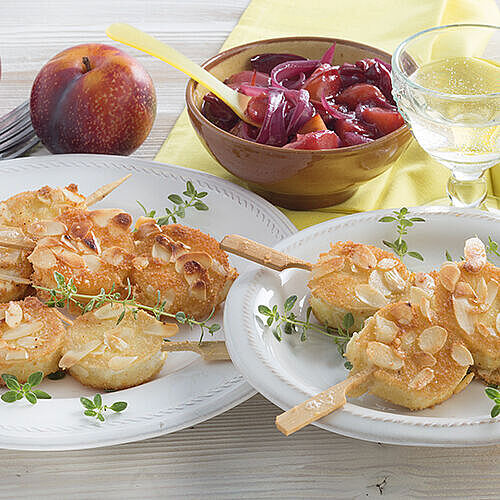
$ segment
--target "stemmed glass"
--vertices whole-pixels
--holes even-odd
[[[451,175],[447,185],[448,200],[436,200],[428,204],[451,205],[457,207],[479,207],[486,200],[487,188],[484,172],[500,162],[500,26],[465,24],[443,26],[426,30],[412,36],[399,45],[392,58],[393,93],[399,109],[420,145],[433,158],[451,170]],[[489,204],[497,208],[496,202]]]

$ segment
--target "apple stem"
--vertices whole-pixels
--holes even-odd
[[[90,62],[89,58],[84,56],[82,59],[83,64],[85,68],[85,72],[87,72],[91,70]]]

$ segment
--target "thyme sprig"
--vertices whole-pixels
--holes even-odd
[[[128,404],[123,401],[116,402],[109,406],[103,404],[102,398],[100,394],[96,394],[92,400],[81,396],[80,400],[81,404],[85,408],[84,413],[85,416],[94,417],[101,422],[105,422],[104,412],[111,410],[116,413],[122,412],[127,408]]]
[[[150,217],[155,219],[157,224],[161,226],[177,222],[177,218],[184,218],[188,208],[193,208],[199,211],[206,211],[210,209],[201,199],[207,196],[208,192],[197,192],[191,181],[187,181],[185,190],[182,194],[187,198],[183,198],[177,194],[171,194],[167,197],[174,205],[170,208],[165,208],[166,215],[162,216],[157,216],[156,210],[150,210],[148,211],[142,203],[138,201],[137,202],[143,210],[146,217]]]
[[[424,259],[420,253],[416,251],[408,251],[408,247],[407,243],[403,238],[403,236],[408,234],[408,230],[417,222],[425,222],[425,219],[418,217],[407,217],[409,210],[405,207],[404,207],[397,211],[393,211],[394,216],[385,216],[378,220],[385,223],[396,222],[396,226],[397,238],[392,242],[383,240],[384,245],[390,248],[401,258],[407,255],[418,260],[423,261]]]
[[[9,374],[2,374],[1,376],[6,385],[9,390],[2,395],[1,398],[5,403],[12,403],[24,398],[33,405],[36,404],[38,399],[51,399],[51,396],[47,393],[41,390],[33,388],[40,384],[44,376],[43,372],[39,371],[31,374],[28,378],[27,382],[23,384],[20,384],[16,376]]]
[[[495,387],[487,387],[485,390],[486,395],[491,399],[493,400],[495,404],[491,410],[491,417],[493,418],[497,417],[500,413],[500,391]]]
[[[49,298],[46,303],[50,307],[58,307],[62,308],[67,307],[71,304],[75,304],[84,313],[92,311],[107,303],[120,304],[123,308],[117,320],[117,326],[123,319],[128,309],[131,310],[135,318],[139,310],[147,311],[151,313],[159,320],[163,317],[171,318],[182,324],[185,324],[191,328],[196,326],[200,328],[200,343],[206,333],[213,334],[221,328],[219,324],[215,323],[208,325],[207,322],[213,317],[214,309],[205,320],[199,321],[181,311],[174,314],[165,311],[166,301],[162,300],[159,290],[157,293],[157,300],[154,306],[149,306],[138,303],[135,299],[132,287],[129,281],[127,283],[126,295],[123,299],[120,293],[114,291],[114,284],[110,292],[106,292],[103,288],[97,295],[83,294],[79,293],[71,277],[68,281],[60,272],[54,271],[54,278],[57,284],[57,288],[53,288],[34,285],[35,288],[49,293]]]
[[[492,255],[496,255],[494,256],[500,257],[500,253],[499,244],[490,237],[492,236],[488,236],[488,243],[485,245],[487,254]]]
[[[282,307],[282,313],[276,304],[271,307],[262,304],[258,306],[258,311],[265,319],[265,324],[272,329],[272,333],[276,339],[281,342],[283,333],[289,335],[298,334],[302,342],[307,341],[307,331],[314,331],[332,338],[337,345],[338,352],[343,357],[347,344],[352,336],[352,327],[354,324],[354,319],[352,313],[347,313],[343,319],[343,327],[336,329],[312,323],[310,319],[312,311],[311,307],[307,307],[305,320],[300,320],[292,310],[296,303],[297,299],[297,295],[292,295],[286,299]],[[349,369],[353,367],[350,363],[346,361],[345,366]],[[261,321],[263,320],[258,316]]]

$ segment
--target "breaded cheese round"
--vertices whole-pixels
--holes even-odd
[[[28,297],[21,301],[12,301],[6,304],[0,304],[0,372],[16,376],[20,383],[26,382],[30,374],[40,370],[45,374],[49,374],[58,370],[58,365],[61,355],[61,349],[66,333],[64,326],[57,311],[44,305],[36,297]]]
[[[446,324],[456,331],[473,355],[476,368],[481,370],[482,374],[500,369],[500,296],[499,292],[500,276],[500,269],[486,261],[486,254],[480,262],[476,259],[477,253],[472,256],[465,251],[465,260],[461,262],[448,262],[444,263],[438,273],[437,285],[435,294],[436,308],[440,310]],[[477,238],[473,238],[476,248],[483,244]],[[494,378],[489,376],[490,381]]]
[[[30,224],[42,220],[54,219],[67,210],[76,209],[86,209],[86,197],[78,193],[78,188],[75,184],[71,184],[63,188],[53,188],[45,186],[37,190],[23,192],[15,195],[0,203],[0,224],[8,226],[15,226],[25,231]]]
[[[78,317],[68,330],[59,367],[63,369],[69,369],[69,373],[83,384],[97,389],[114,390],[136,386],[150,380],[160,371],[164,364],[166,353],[161,351],[163,339],[176,333],[178,329],[175,324],[164,324],[145,312],[139,311],[135,315],[129,308],[121,321],[117,322],[123,310],[121,305],[109,304]]]
[[[226,297],[231,285],[237,277],[237,271],[229,265],[227,254],[221,249],[219,243],[213,238],[199,230],[177,224],[158,226],[153,219],[141,218],[138,222],[134,233],[137,255],[133,263],[131,278],[135,288],[137,300],[141,303],[152,306],[157,303],[159,294],[167,312],[174,313],[181,311],[200,320],[206,318]]]
[[[354,319],[354,329],[360,329],[365,319],[371,316],[380,308],[390,303],[401,299],[407,292],[410,285],[410,274],[406,267],[394,254],[376,247],[348,241],[331,244],[331,249],[326,253],[321,254],[317,263],[313,265],[312,276],[308,284],[311,291],[310,303],[314,314],[319,321],[333,328],[341,326],[343,318],[347,312],[352,312]]]
[[[11,248],[0,246],[0,302],[7,302],[22,299],[32,291],[30,285],[16,283],[15,278],[30,279],[33,268],[27,259],[31,250]],[[26,240],[25,236],[20,229],[14,227],[0,226],[0,238],[2,241],[17,242],[22,242]],[[13,280],[8,279],[8,276],[12,276]]]
[[[364,328],[353,336],[347,346],[345,356],[353,365],[351,375],[368,368],[373,368],[373,373],[354,395],[358,396],[367,391],[383,399],[413,410],[417,410],[433,406],[445,400],[463,388],[464,383],[470,382],[471,377],[466,377],[469,366],[473,363],[472,355],[457,335],[425,317],[418,306],[401,301],[384,307],[368,320]]]
[[[55,220],[39,221],[28,228],[29,235],[38,241],[29,259],[34,269],[32,280],[34,285],[52,288],[58,286],[54,276],[56,271],[63,275],[67,281],[71,278],[79,293],[91,295],[98,294],[102,288],[108,293],[113,290],[120,293],[124,293],[135,252],[134,244],[130,230],[132,219],[130,215],[118,209],[104,209],[91,211],[77,210],[66,212]],[[73,304],[69,311],[75,314],[81,311]],[[39,291],[39,296],[44,300],[48,298],[47,292]]]

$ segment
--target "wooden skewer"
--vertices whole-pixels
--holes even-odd
[[[281,271],[290,268],[297,268],[311,271],[312,265],[308,262],[288,255],[246,238],[239,235],[226,235],[220,244],[221,248],[226,251],[247,259],[277,271]]]
[[[209,361],[213,361],[230,360],[230,358],[224,341],[203,341],[201,344],[196,341],[182,341],[180,342],[164,342],[162,346],[162,351],[172,352],[173,351],[192,351],[201,355],[204,360]]]
[[[287,436],[295,432],[340,408],[346,404],[346,396],[370,377],[373,372],[374,368],[368,368],[349,377],[345,380],[335,385],[276,417],[276,428]]]
[[[128,174],[120,179],[107,184],[101,187],[87,197],[87,206],[91,206],[102,200],[104,198],[128,179],[133,174]]]

